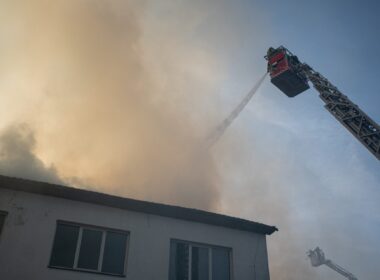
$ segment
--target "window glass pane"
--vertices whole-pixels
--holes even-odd
[[[171,241],[170,248],[170,265],[169,276],[169,280],[176,280],[176,248],[177,244],[175,242]]]
[[[126,233],[107,232],[105,243],[103,258],[102,268],[102,272],[112,273],[117,274],[124,274],[125,253],[126,249],[127,237]]]
[[[5,221],[6,215],[5,213],[1,213],[0,211],[0,234],[1,234],[3,226]]]
[[[57,224],[57,227],[54,242],[50,265],[53,266],[72,268],[74,264],[75,253],[76,249],[78,236],[79,232],[79,227],[70,225],[62,224]]]
[[[229,280],[230,278],[230,257],[229,250],[225,249],[213,248],[212,251],[212,280]]]
[[[191,269],[192,271],[191,276],[192,280],[208,280],[209,278],[209,250],[208,248],[198,247],[192,247],[192,256]]]
[[[101,243],[102,239],[102,231],[87,229],[83,229],[80,249],[78,262],[77,267],[80,268],[96,270],[98,269],[98,264],[100,252]]]
[[[171,252],[170,275],[170,280],[188,280],[189,278],[189,245],[184,243],[175,242],[171,242]]]

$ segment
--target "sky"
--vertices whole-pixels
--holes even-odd
[[[288,98],[267,80],[219,142],[206,152],[200,148],[205,138],[236,106],[266,70],[265,54],[268,47],[283,45],[326,77],[373,119],[380,123],[378,71],[380,47],[378,34],[380,5],[375,1],[336,1],[170,0],[90,1],[0,0],[0,146],[0,174],[70,185],[118,195],[203,209],[240,217],[277,226],[279,231],[268,237],[271,279],[343,279],[339,275],[325,267],[312,268],[306,257],[306,250],[321,246],[327,256],[362,279],[375,280],[380,273],[377,263],[380,258],[380,181],[379,162],[326,111],[316,91],[312,89],[294,98]]]

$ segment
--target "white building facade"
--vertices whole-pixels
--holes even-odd
[[[112,279],[123,278],[130,280],[269,280],[269,275],[266,236],[277,230],[275,227],[223,215],[192,209],[129,199],[83,190],[39,182],[0,176],[0,280],[46,279],[63,280]]]

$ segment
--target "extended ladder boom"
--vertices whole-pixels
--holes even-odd
[[[323,251],[318,247],[317,247],[313,250],[309,250],[307,254],[310,259],[312,266],[317,267],[323,265],[325,265],[329,267],[340,274],[344,276],[349,280],[359,280],[354,275],[330,260],[326,259]]]
[[[365,113],[346,96],[339,91],[335,86],[319,73],[315,71],[308,65],[299,61],[297,57],[281,45],[278,49],[269,48],[266,57],[268,64],[268,71],[270,74],[271,82],[289,97],[293,97],[303,92],[309,88],[308,82],[312,83],[314,87],[319,93],[320,98],[324,101],[326,109],[344,126],[380,161],[380,126]]]
[[[372,153],[374,154],[376,158],[380,160],[380,126],[365,113],[345,95],[341,93],[338,89],[319,73],[315,71],[309,66],[306,64],[301,65],[301,70],[319,93],[319,97],[324,101],[326,109],[343,125]]]
[[[326,260],[325,265],[329,267],[340,274],[344,276],[350,280],[358,280],[353,274],[347,271],[341,267],[330,260]]]

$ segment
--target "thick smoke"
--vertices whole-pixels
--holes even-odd
[[[227,163],[236,164],[235,168],[219,168],[221,162],[241,144],[229,144],[228,136],[235,135],[237,139],[244,139],[244,134],[234,125],[212,154],[202,148],[204,139],[227,115],[241,99],[265,66],[260,50],[266,50],[266,44],[255,43],[262,68],[246,79],[246,87],[232,90],[234,99],[227,102],[221,98],[222,84],[242,74],[233,68],[242,53],[242,44],[247,43],[246,54],[253,51],[246,38],[263,38],[260,24],[247,24],[248,17],[241,17],[242,10],[231,1],[105,1],[95,0],[57,1],[30,0],[4,2],[0,11],[0,35],[2,39],[0,72],[2,76],[0,90],[6,94],[0,103],[0,117],[3,127],[15,122],[28,122],[33,129],[28,131],[29,138],[23,138],[20,128],[12,128],[15,135],[11,140],[24,139],[22,149],[12,170],[6,169],[13,164],[8,160],[2,160],[2,174],[56,182],[63,181],[71,183],[65,178],[79,178],[80,186],[90,186],[107,193],[212,210],[220,210],[222,188],[242,193],[239,182],[230,183],[225,179],[233,176],[239,166],[249,167],[239,158]],[[264,194],[253,199],[265,201],[248,214],[243,212],[242,203],[236,205],[229,199],[228,213],[268,223],[276,222],[271,215],[287,213],[268,209],[267,203],[271,204],[271,195]],[[241,177],[249,176],[248,189],[258,187],[263,182],[251,177],[249,171]],[[9,156],[18,154],[17,147],[13,146],[7,149]],[[258,205],[250,200],[244,205]],[[255,64],[255,60],[246,62],[251,66]],[[282,209],[288,209],[285,201]],[[278,271],[285,268],[285,263]]]
[[[25,124],[21,124],[8,127],[0,134],[0,174],[6,174],[10,176],[20,177],[20,176],[36,180],[40,180],[55,183],[62,184],[63,182],[59,177],[54,166],[46,166],[34,153],[36,142],[33,131]]]
[[[212,57],[206,52],[201,53],[181,42],[178,47],[170,44],[170,40],[176,40],[175,34],[162,34],[163,38],[154,47],[163,51],[152,50],[144,40],[154,40],[153,36],[144,36],[141,29],[152,30],[155,18],[148,18],[145,23],[140,22],[145,1],[16,1],[6,4],[5,22],[14,29],[9,40],[15,44],[5,49],[8,57],[15,58],[9,61],[8,76],[16,75],[21,84],[13,97],[9,97],[9,103],[20,103],[24,111],[9,111],[9,115],[14,115],[14,120],[29,121],[35,129],[37,146],[33,137],[33,143],[25,147],[28,152],[21,155],[37,155],[48,164],[54,163],[62,178],[79,177],[83,185],[90,185],[102,191],[139,198],[206,209],[217,209],[219,201],[218,176],[212,155],[199,150],[199,142],[207,128],[208,122],[198,123],[192,120],[194,113],[186,111],[181,100],[176,100],[178,96],[190,94],[196,101],[195,106],[205,100],[202,95],[206,96],[215,91],[214,82],[207,76],[201,77],[209,71],[213,71],[213,80],[220,70],[207,67],[207,59],[212,66]],[[48,178],[32,170],[40,170],[41,163],[35,168],[32,161],[25,160],[31,164],[30,173],[25,173],[25,168],[13,168],[12,175],[44,180]],[[155,55],[165,56],[166,65],[157,67]],[[188,60],[201,63],[187,65]],[[10,34],[3,31],[2,36],[6,37]],[[18,42],[23,42],[22,48],[17,46]]]
[[[303,122],[301,127],[288,129],[283,118],[295,112],[276,105],[270,98],[270,89],[265,89],[265,98],[259,94],[212,151],[206,152],[200,148],[206,135],[240,102],[255,80],[265,69],[264,52],[273,42],[264,28],[270,24],[270,15],[264,13],[251,1],[209,0],[205,1],[145,0],[20,0],[0,1],[0,101],[1,152],[0,172],[9,175],[56,182],[74,182],[81,186],[89,186],[107,193],[219,211],[279,226],[280,232],[268,238],[271,272],[272,279],[326,279],[320,270],[311,268],[305,257],[306,250],[317,245],[334,254],[341,265],[354,264],[353,273],[360,266],[368,268],[379,258],[373,257],[360,262],[354,256],[361,255],[376,256],[376,246],[368,247],[366,252],[350,250],[354,241],[367,240],[369,236],[362,233],[357,240],[352,239],[352,227],[361,228],[356,222],[365,221],[366,212],[378,213],[377,200],[346,187],[379,184],[359,179],[352,184],[346,170],[359,170],[353,160],[351,169],[337,169],[337,160],[321,161],[317,147],[324,141],[328,154],[335,155],[336,151],[330,148],[337,131],[331,131],[332,140],[318,132],[321,125],[319,117],[315,126]],[[362,196],[361,211],[356,213],[354,225],[348,214],[357,200],[349,197],[339,198],[346,192],[357,197]],[[291,135],[291,131],[301,131],[306,135],[315,135],[314,145],[300,135]],[[312,171],[319,162],[327,167],[317,174]],[[303,148],[304,157],[291,152]],[[30,126],[8,126],[20,122]],[[333,180],[339,176],[347,180]],[[300,126],[301,120],[292,122]]]

